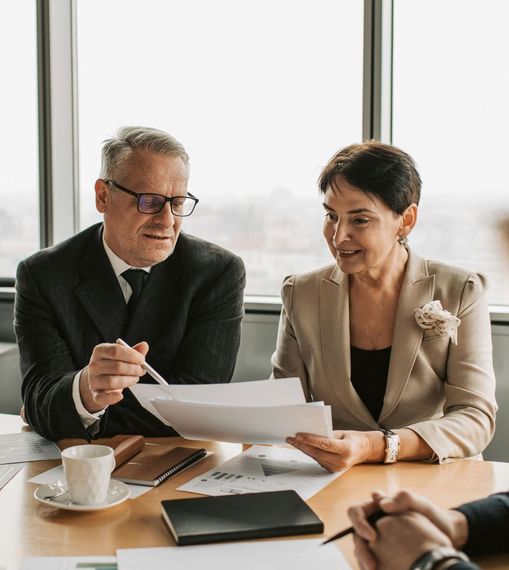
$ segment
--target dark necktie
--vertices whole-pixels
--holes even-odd
[[[148,276],[147,272],[141,269],[130,269],[125,271],[121,274],[124,279],[128,282],[132,290],[132,293],[127,305],[130,312],[131,312],[137,301],[141,293],[145,281]]]

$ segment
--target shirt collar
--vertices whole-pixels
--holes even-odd
[[[117,278],[125,271],[134,267],[128,264],[114,253],[107,243],[104,236],[104,230],[102,236],[103,245],[106,253],[114,271]],[[141,269],[150,274],[151,267],[136,267],[136,269]]]

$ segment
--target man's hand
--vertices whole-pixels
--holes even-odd
[[[355,553],[362,570],[408,570],[419,557],[430,550],[440,547],[451,547],[452,543],[449,538],[426,517],[416,512],[406,512],[402,514],[395,514],[380,519],[376,524],[376,539],[366,544],[373,555],[372,559],[364,558],[365,541],[355,534]]]
[[[298,449],[302,451],[314,459],[326,469],[332,472],[340,471],[362,462],[368,461],[372,453],[372,444],[366,432],[358,431],[334,431],[334,438],[330,438],[304,433],[299,434],[295,437],[289,437],[286,441]],[[380,438],[384,438],[383,437],[380,431]]]
[[[459,511],[443,509],[435,505],[426,498],[410,492],[402,491],[392,497],[388,497],[376,492],[372,494],[372,500],[362,504],[351,507],[348,512],[356,533],[354,538],[356,546],[356,555],[363,570],[370,570],[377,567],[374,550],[371,546],[377,538],[377,530],[367,522],[367,516],[379,509],[391,515],[415,512],[425,517],[438,529],[446,535],[456,549],[461,549],[467,541],[468,535],[468,525],[466,517]]]
[[[123,399],[122,390],[137,383],[140,376],[144,375],[145,371],[142,367],[149,348],[147,342],[141,342],[131,348],[127,348],[116,344],[105,343],[97,345],[94,349],[88,365],[83,369],[80,379],[80,396],[85,409],[91,413],[99,412],[106,407],[117,403]]]

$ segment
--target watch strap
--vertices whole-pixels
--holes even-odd
[[[384,463],[393,463],[397,462],[399,457],[400,443],[400,439],[398,435],[390,429],[380,428],[380,431],[384,434],[386,447],[385,448]]]
[[[451,547],[439,547],[426,552],[413,563],[410,570],[434,570],[438,564],[450,560],[465,561],[469,561],[468,555]]]

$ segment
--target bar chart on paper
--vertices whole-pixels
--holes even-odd
[[[209,495],[215,495],[236,494],[293,489],[305,500],[337,478],[342,473],[330,473],[309,457],[297,450],[293,449],[255,445],[241,454],[196,477],[187,483],[178,488],[178,490]]]

